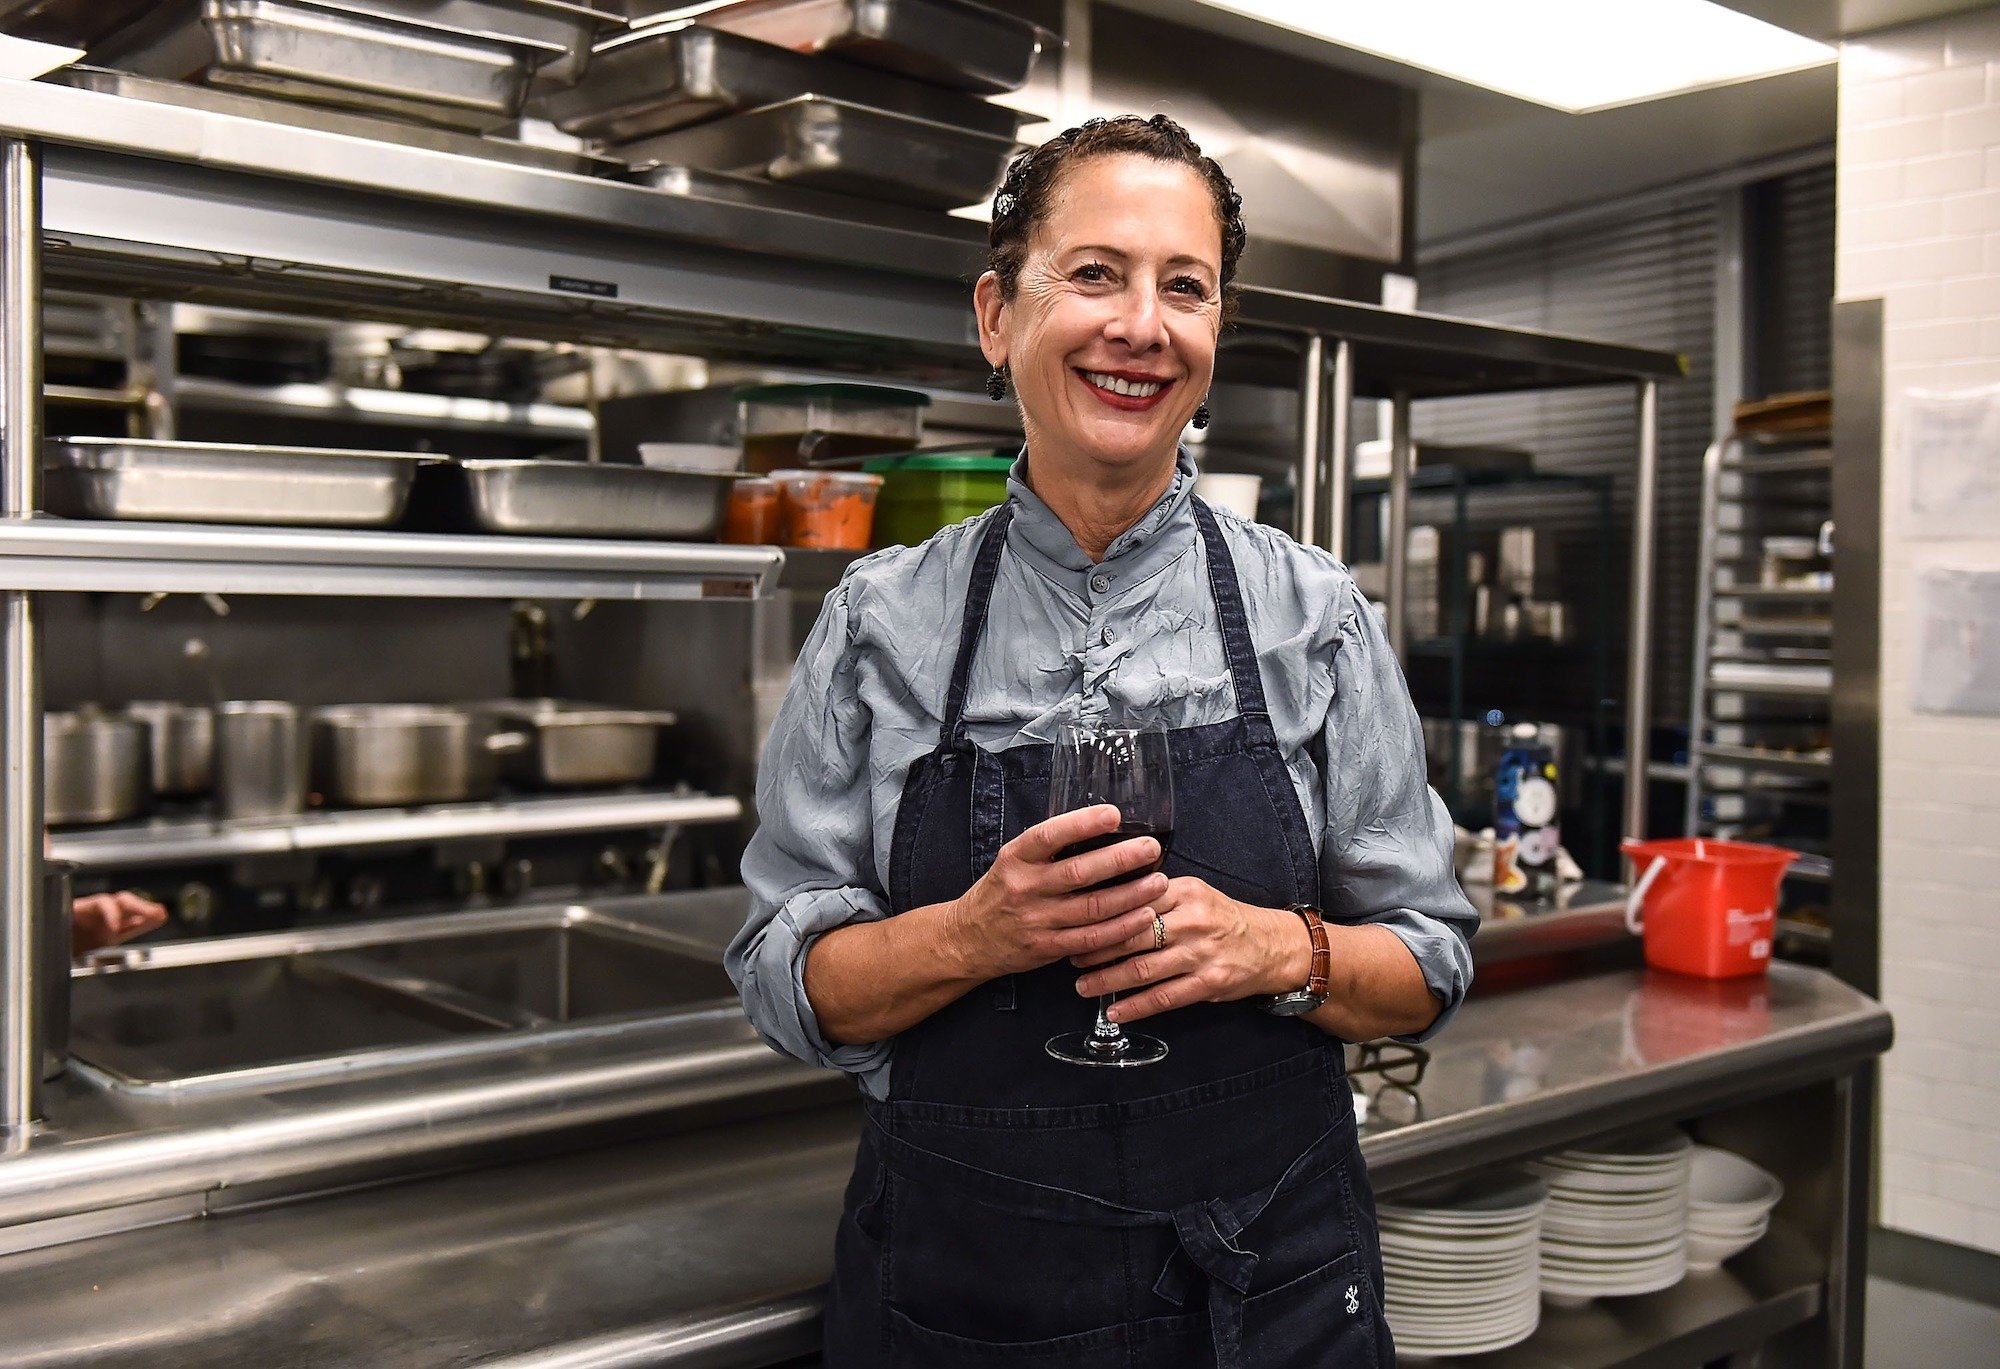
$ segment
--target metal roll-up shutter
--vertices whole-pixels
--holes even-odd
[[[1751,335],[1746,394],[1756,396],[1830,388],[1830,327],[1834,277],[1834,170],[1830,164],[1759,182],[1747,189],[1746,264],[1749,281],[1748,325]]]
[[[1424,310],[1681,353],[1691,365],[1687,380],[1661,385],[1659,513],[1654,644],[1654,717],[1660,725],[1685,721],[1693,632],[1693,591],[1702,454],[1710,440],[1718,231],[1716,200],[1712,192],[1420,262],[1418,300]],[[1613,476],[1614,527],[1608,555],[1599,539],[1597,500],[1535,488],[1480,496],[1469,508],[1474,529],[1530,523],[1557,539],[1559,583],[1580,631],[1589,632],[1592,597],[1609,578],[1612,695],[1623,693],[1632,473],[1637,453],[1637,408],[1633,386],[1439,401],[1418,405],[1413,424],[1420,441],[1521,446],[1533,452],[1537,469]]]

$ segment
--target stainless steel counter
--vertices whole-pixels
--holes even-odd
[[[809,1348],[858,1116],[847,1104],[295,1204],[183,1222],[0,1258],[0,1324],[7,1325],[12,1364],[102,1367],[204,1362],[310,1365],[769,1365]],[[1390,1189],[1655,1118],[1701,1119],[1726,1137],[1750,1100],[1795,1096],[1864,1067],[1891,1039],[1887,1012],[1820,971],[1777,964],[1767,980],[1712,983],[1626,968],[1474,998],[1439,1042],[1421,1089],[1423,1120],[1368,1130],[1362,1144],[1379,1188]],[[1683,1362],[1660,1355],[1801,1325],[1839,1296],[1837,1281],[1790,1223],[1723,1276],[1663,1294],[1551,1319],[1563,1334],[1615,1350],[1596,1355],[1495,1361],[1514,1364]],[[1799,1222],[1840,1204],[1815,1184],[1799,1183]]]

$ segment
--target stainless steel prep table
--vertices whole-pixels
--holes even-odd
[[[0,1259],[0,1315],[15,1362],[103,1367],[179,1362],[282,1362],[297,1365],[771,1365],[810,1349],[858,1116],[851,1104],[719,1126],[702,1132],[121,1234]],[[1548,1314],[1538,1338],[1515,1351],[1467,1363],[1525,1369],[1564,1364],[1692,1364],[1787,1334],[1839,1325],[1848,1302],[1841,1260],[1852,1166],[1866,1164],[1865,1088],[1854,1087],[1891,1036],[1885,1010],[1818,970],[1777,964],[1767,980],[1713,984],[1626,967],[1473,999],[1438,1043],[1422,1090],[1426,1119],[1363,1137],[1377,1186],[1387,1190],[1652,1119],[1701,1119],[1702,1134],[1755,1151],[1760,1143],[1792,1150],[1791,1198],[1772,1236],[1721,1273],[1659,1294]],[[699,919],[713,936],[730,931],[730,912],[718,902]],[[1811,1136],[1785,1131],[1832,1120]]]

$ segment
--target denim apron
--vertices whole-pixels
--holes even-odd
[[[1017,1361],[1073,1369],[1349,1369],[1395,1363],[1380,1305],[1381,1270],[1374,1212],[1339,1044],[1313,1026],[1241,1003],[1192,1005],[1143,1022],[1170,1047],[1165,1061],[1132,1069],[1083,1068],[1046,1055],[1049,1036],[1089,1026],[1094,1005],[1074,991],[1078,971],[1066,961],[986,983],[897,1037],[888,1100],[870,1104],[839,1230],[826,1319],[826,1362],[835,1369],[939,1369]],[[1316,901],[1317,865],[1308,827],[1272,730],[1234,565],[1212,512],[1192,499],[1240,716],[1169,733],[1177,816],[1165,873],[1200,876],[1229,897],[1269,907]],[[1051,746],[1032,742],[989,753],[968,740],[962,711],[1011,515],[1006,505],[989,517],[973,570],[938,746],[909,770],[890,850],[889,902],[895,913],[957,898],[991,865],[1003,843],[1046,816]]]

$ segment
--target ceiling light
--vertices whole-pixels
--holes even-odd
[[[1210,6],[1557,109],[1581,113],[1823,65],[1836,59],[1835,48],[1707,0],[1203,0]]]

